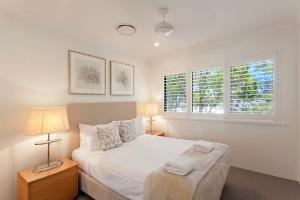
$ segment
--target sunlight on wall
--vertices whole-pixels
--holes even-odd
[[[47,145],[43,145],[39,146],[33,144],[36,142],[47,139],[47,135],[40,135],[42,136],[31,137],[27,137],[22,141],[15,144],[9,147],[0,150],[1,163],[0,168],[0,179],[1,183],[6,183],[1,185],[3,186],[0,192],[0,199],[16,199],[16,189],[17,176],[17,172],[46,162],[47,158]],[[51,152],[51,159],[60,158],[62,154],[62,142],[52,143],[50,148]],[[66,134],[53,134],[53,138],[61,137],[64,141],[65,135]],[[5,192],[1,192],[2,191],[7,191]]]

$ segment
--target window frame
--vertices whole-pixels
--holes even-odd
[[[274,51],[274,53],[270,53],[262,54],[256,56],[252,56],[241,58],[236,58],[229,60],[225,60],[224,62],[220,62],[209,64],[200,64],[195,67],[189,67],[182,69],[178,67],[174,69],[169,69],[162,72],[161,81],[162,79],[162,106],[163,116],[166,117],[182,119],[203,120],[221,121],[230,122],[246,123],[267,124],[272,124],[279,125],[283,124],[279,116],[280,108],[279,96],[280,92],[279,90],[278,83],[280,82],[278,74],[279,74],[279,56],[278,51]],[[268,59],[274,58],[273,73],[273,80],[274,110],[273,114],[248,114],[230,113],[230,69],[232,65],[237,65],[250,62]],[[224,112],[223,114],[211,113],[192,113],[192,72],[199,71],[203,71],[216,68],[223,68],[223,90]],[[187,107],[186,112],[168,112],[164,111],[164,75],[173,75],[179,73],[186,73],[187,75],[186,88],[187,101],[186,103]]]
[[[189,100],[190,102],[189,96],[189,92],[188,90],[190,82],[189,81],[189,70],[182,70],[178,68],[179,69],[174,69],[168,70],[163,72],[162,77],[162,97],[163,95],[162,102],[162,110],[164,115],[167,116],[172,117],[176,116],[187,117],[189,112]],[[164,97],[164,77],[170,75],[175,75],[180,74],[182,73],[186,73],[186,111],[184,112],[180,112],[164,111],[165,102]]]
[[[272,53],[274,54],[263,54],[258,56],[254,56],[240,59],[234,59],[226,63],[225,72],[226,70],[227,80],[225,85],[226,89],[224,89],[224,91],[226,90],[226,102],[223,103],[226,104],[226,114],[225,118],[231,120],[253,120],[274,121],[278,121],[278,89],[277,85],[278,79],[277,73],[278,75],[278,58],[277,53]],[[251,114],[231,113],[230,110],[230,91],[231,93],[230,83],[231,79],[230,78],[230,74],[231,66],[235,65],[239,65],[251,62],[269,59],[273,57],[273,92],[274,110],[273,114]]]
[[[189,92],[190,98],[189,96],[190,101],[189,104],[190,116],[194,118],[198,118],[219,119],[223,119],[225,114],[225,73],[225,63],[215,63],[217,64],[212,64],[200,65],[204,67],[195,67],[190,69],[189,74],[190,83],[189,88]],[[224,108],[224,112],[223,114],[211,113],[199,113],[193,112],[193,106],[192,101],[193,99],[192,94],[193,96],[192,85],[192,74],[193,72],[210,70],[211,69],[223,69],[223,87],[224,95],[223,93]]]

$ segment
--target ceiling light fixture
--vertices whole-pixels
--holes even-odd
[[[163,21],[155,25],[155,32],[159,34],[164,36],[168,36],[172,34],[174,32],[174,28],[173,28],[172,24],[169,23],[165,21],[166,16],[167,16],[169,11],[168,8],[161,8],[159,11],[160,15],[162,15],[163,19]]]
[[[134,26],[130,24],[121,24],[117,26],[116,29],[117,32],[122,35],[129,36],[134,35],[136,33],[136,29],[135,26]]]
[[[154,45],[155,47],[159,47],[161,45],[157,42],[155,42]]]

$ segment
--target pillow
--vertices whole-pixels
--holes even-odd
[[[120,125],[119,127],[121,140],[125,143],[133,140],[137,137],[135,128],[135,124],[134,120],[128,120],[126,121],[120,121]]]
[[[119,133],[119,128],[116,126],[104,126],[102,127],[97,127],[97,130],[100,144],[100,148],[105,151],[120,146],[122,143]]]
[[[136,134],[137,136],[145,134],[144,122],[142,117],[139,117],[134,119],[135,124],[135,128]]]
[[[101,149],[99,147],[98,137],[97,134],[97,130],[95,126],[92,126],[83,124],[79,124],[80,134],[80,148],[87,149],[93,151],[93,150],[97,150]],[[97,147],[98,145],[98,148],[93,148],[96,147]],[[93,144],[94,143],[96,144]]]
[[[145,134],[145,131],[143,119],[142,117],[138,117],[131,120],[134,120],[135,124],[135,132],[136,136],[139,136]],[[112,121],[112,124],[119,126],[120,126],[120,122],[122,121]],[[125,119],[124,121],[126,121]]]
[[[97,131],[97,127],[107,126],[111,124],[99,124],[95,126],[87,125],[83,124],[79,124],[80,134],[80,148],[86,149],[91,151],[95,151],[100,150],[100,145],[98,136]]]
[[[86,142],[87,140],[87,149],[91,151],[96,151],[100,150],[100,145],[99,141],[98,136],[96,137],[87,137]]]

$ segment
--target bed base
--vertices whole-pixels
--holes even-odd
[[[128,200],[127,198],[112,190],[101,183],[95,179],[88,175],[88,174],[81,170],[79,170],[79,180],[80,188],[83,192],[87,194],[91,197],[96,200]]]

